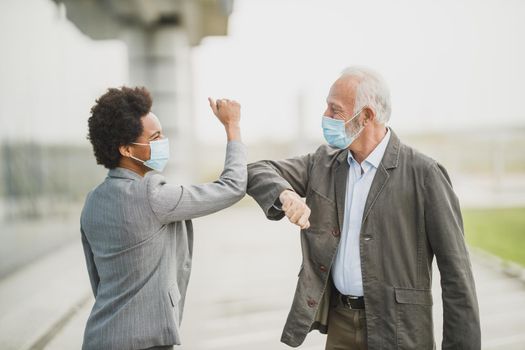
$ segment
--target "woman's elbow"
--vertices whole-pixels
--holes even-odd
[[[236,200],[237,201],[241,200],[246,195],[247,189],[247,181],[244,181],[240,183],[236,187],[234,191],[234,195]]]
[[[247,174],[243,174],[245,175],[235,178],[223,179],[223,184],[225,185],[225,189],[227,189],[228,196],[233,203],[234,203],[242,199],[246,195],[247,189]]]
[[[239,181],[235,181],[232,187],[232,195],[235,202],[237,202],[241,200],[246,194],[247,190],[247,180],[245,177],[243,180]]]

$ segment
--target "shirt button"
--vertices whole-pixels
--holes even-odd
[[[319,271],[326,272],[327,269],[326,266],[322,265],[320,265],[319,269],[321,270]]]
[[[332,235],[336,237],[338,237],[340,235],[340,231],[337,229],[333,229],[332,231]]]
[[[307,305],[312,308],[313,307],[318,303],[316,301],[312,299],[308,299],[307,301]]]

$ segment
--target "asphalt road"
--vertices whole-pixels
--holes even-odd
[[[194,263],[182,328],[183,346],[178,349],[204,350],[219,349],[237,350],[244,349],[259,350],[288,349],[279,339],[290,307],[301,261],[298,230],[286,221],[272,222],[266,220],[259,209],[245,203],[225,211],[194,221],[195,231]],[[65,246],[19,270],[0,281],[0,349],[80,349],[84,325],[93,302],[79,240]],[[480,257],[473,255],[473,264],[481,310],[483,349],[525,350],[525,286],[521,280],[509,276],[494,268]],[[434,313],[437,342],[439,348],[442,320],[438,273],[434,279]],[[300,349],[324,349],[325,337],[313,331]]]

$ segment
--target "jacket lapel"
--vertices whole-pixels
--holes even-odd
[[[389,142],[385,151],[385,153],[373,180],[365,205],[362,223],[364,223],[377,199],[384,188],[390,176],[388,170],[398,167],[400,145],[400,141],[396,134],[390,129],[391,134]]]
[[[335,171],[335,189],[336,205],[338,218],[339,230],[342,231],[343,225],[345,204],[346,190],[347,179],[349,168],[347,160],[348,150],[344,150],[337,157],[337,163]]]

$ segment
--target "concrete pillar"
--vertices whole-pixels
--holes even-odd
[[[170,161],[164,173],[169,178],[178,183],[190,183],[194,176],[194,166],[192,160],[194,133],[194,126],[192,118],[192,86],[190,52],[190,48],[186,31],[177,26],[157,26],[150,28],[126,28],[121,35],[121,39],[127,43],[128,49],[130,80],[130,86],[146,86],[153,95],[153,111],[159,118],[163,127],[164,134],[170,139],[170,148],[171,154]]]

